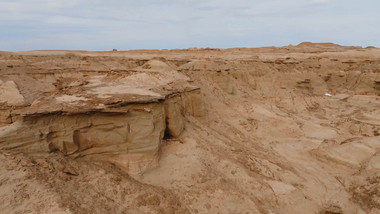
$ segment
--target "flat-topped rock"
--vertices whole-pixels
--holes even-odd
[[[185,127],[185,114],[200,115],[201,107],[199,100],[199,87],[192,85],[191,78],[173,69],[176,65],[172,65],[164,59],[152,59],[136,69],[130,71],[88,74],[76,74],[64,76],[43,73],[43,77],[39,84],[44,84],[48,87],[55,86],[54,90],[39,94],[37,99],[28,99],[34,101],[29,105],[24,105],[23,98],[14,81],[7,81],[0,86],[0,92],[5,95],[0,97],[9,105],[19,105],[13,109],[6,107],[1,111],[1,118],[0,122],[5,123],[0,129],[0,149],[33,153],[59,152],[73,157],[86,156],[115,163],[130,173],[140,173],[156,165],[159,157],[159,148],[165,132],[170,132],[172,137],[179,137]],[[34,95],[28,91],[24,91],[26,96]],[[20,81],[21,85],[28,83]]]

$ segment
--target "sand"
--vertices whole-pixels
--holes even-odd
[[[256,48],[112,51],[108,52],[62,51],[0,52],[0,94],[7,94],[0,97],[0,209],[6,213],[266,213],[270,214],[297,213],[380,213],[380,48],[345,47],[329,43],[303,43],[298,46]]]

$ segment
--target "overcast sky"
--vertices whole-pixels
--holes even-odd
[[[0,0],[0,50],[15,51],[19,50],[50,49],[99,50],[109,50],[115,48],[122,50],[154,48],[163,49],[197,47],[216,47],[221,48],[295,45],[303,41],[324,42],[332,42],[344,45],[375,46],[380,47],[380,0],[162,0],[30,0]]]

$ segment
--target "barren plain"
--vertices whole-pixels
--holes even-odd
[[[380,49],[373,47],[349,47],[326,43],[302,43],[296,46],[253,48],[215,49],[142,50],[97,52],[56,50],[19,52],[0,52],[0,213],[265,213],[269,214],[298,213],[380,214]]]

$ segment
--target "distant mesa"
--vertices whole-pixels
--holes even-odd
[[[341,47],[340,45],[332,43],[326,42],[328,43],[319,43],[307,42],[303,42],[299,44],[298,43],[297,47],[313,47],[318,46],[333,47]]]

